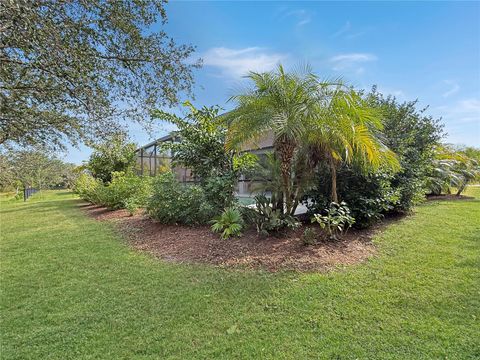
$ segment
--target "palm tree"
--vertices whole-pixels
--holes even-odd
[[[471,158],[463,151],[456,150],[450,145],[439,145],[435,150],[435,157],[431,171],[431,173],[427,180],[427,186],[433,194],[439,195],[443,191],[450,193],[450,189],[452,186],[457,188],[456,196],[459,196],[465,189],[468,184],[480,174],[480,168],[477,161]]]
[[[338,80],[335,84],[322,83],[319,89],[320,93],[317,98],[322,103],[314,123],[314,127],[308,134],[308,141],[310,149],[310,156],[314,165],[320,161],[324,161],[328,164],[331,174],[331,201],[338,202],[336,170],[341,163],[350,163],[354,162],[366,171],[377,169],[381,167],[386,167],[398,170],[400,166],[396,156],[381,140],[381,131],[383,127],[381,114],[379,110],[368,106],[358,93]]]
[[[298,180],[303,176],[310,174],[320,161],[326,161],[329,165],[332,175],[332,201],[338,202],[336,187],[336,169],[341,162],[358,162],[364,169],[377,168],[385,164],[395,167],[399,166],[395,156],[380,140],[378,134],[382,127],[381,117],[378,111],[368,107],[362,100],[360,95],[340,81],[320,81],[309,67],[288,74],[280,64],[276,71],[264,73],[251,73],[246,77],[254,82],[254,88],[230,99],[236,100],[238,107],[224,116],[229,125],[227,137],[227,147],[239,146],[263,137],[266,133],[271,132],[274,138],[274,153],[279,158],[281,170],[283,195],[286,213],[293,214],[300,198],[304,182]]]
[[[225,118],[229,125],[229,130],[227,136],[227,147],[231,148],[237,146],[260,139],[270,132],[273,134],[274,139],[273,143],[275,154],[279,157],[281,171],[283,196],[285,200],[285,212],[289,214],[294,212],[295,177],[292,171],[294,157],[299,147],[303,144],[311,122],[317,112],[318,104],[314,96],[318,84],[318,80],[308,67],[292,73],[286,73],[283,66],[279,65],[277,71],[261,73],[251,72],[246,76],[254,83],[254,88],[230,98],[238,103],[236,109],[226,114]]]

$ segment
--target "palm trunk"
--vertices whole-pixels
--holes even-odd
[[[295,145],[288,141],[284,140],[277,143],[277,149],[279,153],[281,162],[281,168],[282,178],[284,193],[284,200],[285,206],[284,213],[290,214],[293,206],[292,192],[291,179],[291,166],[294,153],[295,149]]]
[[[466,186],[466,183],[462,183],[462,185],[460,185],[456,194],[457,197],[461,195],[461,194],[464,190]]]

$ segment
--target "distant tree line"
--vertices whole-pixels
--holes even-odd
[[[42,148],[35,148],[23,149],[9,148],[0,152],[0,191],[14,191],[18,193],[24,188],[32,187],[40,189],[70,188],[76,179],[79,169],[75,164],[65,162],[54,154]]]

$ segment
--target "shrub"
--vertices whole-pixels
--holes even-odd
[[[255,225],[258,233],[265,236],[273,233],[277,233],[289,230],[295,230],[300,224],[293,216],[281,213],[280,210],[274,210],[270,201],[265,195],[257,195],[255,198],[255,209],[244,210],[247,219]]]
[[[148,201],[146,209],[150,217],[162,223],[169,224],[183,224],[190,225],[207,223],[214,214],[214,210],[210,204],[206,201],[204,192],[201,187],[195,185],[185,186],[179,183],[175,178],[174,173],[169,172],[159,175],[154,179],[152,189],[152,195]]]
[[[371,174],[364,174],[353,166],[343,166],[337,170],[338,178],[338,192],[340,199],[348,204],[352,215],[355,219],[355,228],[366,228],[381,219],[387,213],[394,210],[396,205],[399,201],[400,195],[400,190],[393,188],[391,182],[394,175],[386,171],[381,171]],[[309,209],[310,214],[321,213],[325,208],[329,207],[330,181],[328,169],[320,168],[316,176],[316,186],[306,197],[306,204]]]
[[[122,172],[114,172],[112,175],[112,181],[104,187],[103,191],[100,191],[98,195],[101,205],[113,210],[115,209],[126,208],[128,203],[131,209],[134,207],[138,208],[146,205],[147,200],[151,193],[151,177],[140,177],[130,172],[126,173]]]
[[[131,213],[134,213],[138,208],[146,205],[147,200],[151,193],[151,181],[149,177],[142,178],[132,173],[114,172],[111,183],[104,185],[101,180],[95,178],[88,174],[81,174],[76,181],[74,185],[74,191],[83,199],[97,205],[105,206],[110,209],[128,208]]]
[[[236,177],[231,174],[226,175],[212,176],[202,181],[200,185],[203,189],[205,194],[206,199],[211,206],[217,211],[220,212],[224,209],[231,207],[236,201],[234,194],[234,188],[236,181]]]
[[[383,131],[386,145],[398,155],[402,169],[391,180],[391,186],[398,195],[398,200],[393,206],[393,211],[406,212],[423,199],[426,192],[426,184],[428,175],[433,165],[434,151],[438,143],[444,134],[442,126],[439,119],[435,119],[425,113],[427,108],[417,109],[417,101],[412,101],[400,103],[395,98],[390,96],[386,97],[379,93],[375,86],[366,98],[371,105],[380,109],[384,115],[384,127]]]
[[[240,236],[243,228],[243,219],[241,214],[239,210],[235,208],[227,208],[221,215],[212,221],[212,226],[211,228],[213,232],[222,233],[221,236],[223,239],[227,239],[233,236]]]
[[[131,216],[133,216],[138,210],[142,205],[138,200],[137,198],[133,197],[125,200],[124,204],[126,209],[130,215]]]
[[[351,227],[356,220],[350,215],[350,211],[345,202],[339,204],[332,202],[327,210],[325,208],[325,215],[315,214],[311,220],[313,222],[317,222],[322,229],[327,229],[330,239],[337,240],[339,236],[339,234],[342,235]]]
[[[301,238],[304,245],[308,246],[309,245],[313,245],[317,244],[318,237],[318,233],[314,228],[308,227],[310,228],[305,228]]]
[[[85,173],[81,173],[78,177],[75,182],[73,188],[74,192],[78,194],[81,198],[89,202],[96,204],[98,203],[98,191],[100,187],[104,187],[101,181],[96,179],[92,176]]]

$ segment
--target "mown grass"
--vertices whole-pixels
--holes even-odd
[[[27,201],[2,201],[1,206],[1,358],[6,359],[212,359],[256,358],[269,359],[480,359],[480,200],[428,202],[419,207],[414,214],[389,227],[374,239],[380,250],[376,257],[363,264],[324,274],[247,272],[163,262],[131,250],[109,224],[89,219],[78,207],[83,203],[67,192],[53,192],[35,196]],[[480,196],[480,188],[471,188],[470,195]]]

